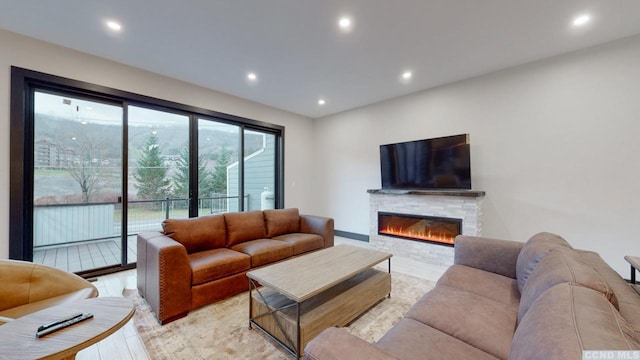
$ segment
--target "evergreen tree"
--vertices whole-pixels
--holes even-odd
[[[189,150],[187,144],[181,148],[178,159],[176,162],[176,171],[173,179],[174,187],[174,196],[177,198],[184,199],[189,198]]]
[[[167,169],[164,165],[157,137],[152,133],[146,141],[142,149],[142,152],[137,161],[137,170],[134,178],[137,182],[136,186],[138,190],[138,197],[142,199],[156,199],[154,200],[164,199],[168,193],[169,182],[166,178]]]
[[[184,199],[189,198],[189,150],[186,144],[180,151],[178,159],[176,163],[176,172],[173,179],[175,195],[177,198]],[[211,174],[205,169],[205,159],[203,155],[198,156],[198,170],[199,192],[199,197],[208,197],[211,190],[210,179]]]
[[[211,186],[212,192],[223,194],[227,194],[227,168],[230,163],[231,151],[226,148],[222,148],[220,152],[217,155],[217,159],[213,174],[212,175]]]
[[[206,198],[210,197],[213,191],[212,184],[212,178],[213,174],[202,166],[199,169],[199,176],[198,180],[199,192],[199,198]],[[199,158],[204,164],[203,157]]]

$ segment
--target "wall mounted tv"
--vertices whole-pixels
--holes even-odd
[[[451,136],[392,144],[380,145],[382,189],[471,189],[470,149],[468,133]]]

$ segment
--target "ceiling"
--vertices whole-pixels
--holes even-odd
[[[315,0],[81,0],[0,0],[0,28],[29,36],[309,117],[317,118],[422,90],[633,35],[640,33],[640,1],[632,0],[583,1],[573,0]],[[573,17],[589,13],[592,20],[580,28],[572,26]],[[342,15],[353,19],[350,31],[342,31],[337,24]],[[119,33],[106,28],[107,20],[117,20],[123,27]],[[408,69],[413,73],[408,81],[400,75]],[[247,80],[248,72],[255,72],[256,81]],[[323,105],[317,104],[320,97],[327,102]]]

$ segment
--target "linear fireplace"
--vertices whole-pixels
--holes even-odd
[[[383,235],[418,241],[422,241],[447,246],[454,246],[455,237],[461,234],[462,226],[462,219],[431,216],[402,214],[382,212],[378,212],[378,234]]]
[[[454,264],[454,247],[430,241],[410,241],[406,239],[379,233],[379,212],[402,214],[407,214],[462,219],[461,234],[469,236],[482,236],[483,220],[482,206],[485,195],[485,191],[456,191],[394,190],[371,189],[367,191],[370,195],[369,221],[370,225],[370,243],[373,248],[382,251],[392,253],[396,256],[406,258],[433,265],[447,267]]]

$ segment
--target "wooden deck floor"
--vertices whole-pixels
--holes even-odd
[[[79,244],[67,245],[34,249],[34,255],[33,262],[50,266],[70,272],[79,272],[107,266],[121,264],[121,251],[122,247],[119,239],[107,239]],[[133,263],[137,261],[137,236],[129,236],[127,250],[128,262]]]

